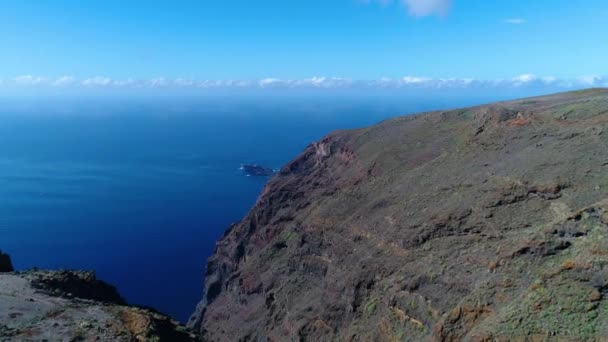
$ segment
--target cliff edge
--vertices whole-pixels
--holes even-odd
[[[217,244],[215,254],[208,260],[203,300],[188,324],[210,341],[402,341],[407,340],[476,341],[561,338],[565,340],[589,340],[608,334],[608,89],[593,89],[469,108],[401,117],[365,129],[335,132],[309,147],[268,183],[252,211],[239,223],[231,227]]]
[[[31,270],[24,272],[10,272],[0,273],[0,341],[157,341],[186,342],[199,340],[196,336],[165,315],[147,309],[128,306],[113,286],[97,279],[92,272]]]

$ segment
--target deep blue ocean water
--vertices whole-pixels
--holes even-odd
[[[216,240],[230,224],[239,220],[253,204],[267,179],[245,176],[237,169],[241,163],[258,163],[275,168],[282,166],[309,144],[333,130],[366,126],[393,116],[427,110],[462,106],[495,100],[489,97],[341,96],[218,96],[199,98],[125,98],[103,97],[82,99],[25,97],[0,100],[0,249],[10,253],[17,268],[70,268],[95,270],[99,277],[115,285],[129,302],[154,307],[185,322],[201,296],[205,260],[212,252]]]

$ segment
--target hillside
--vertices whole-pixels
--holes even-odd
[[[594,89],[476,107],[401,117],[365,129],[335,132],[305,150],[268,183],[253,209],[241,222],[231,227],[217,244],[216,253],[208,260],[204,297],[189,324],[210,341],[290,341],[400,341],[407,340],[476,341],[560,338],[564,340],[587,340],[608,335],[608,95],[608,89]]]

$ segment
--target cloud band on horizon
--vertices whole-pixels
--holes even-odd
[[[409,76],[397,78],[390,78],[386,77],[374,80],[356,80],[338,77],[317,77],[298,79],[265,78],[256,80],[201,80],[182,78],[173,79],[162,77],[158,77],[147,79],[139,79],[129,78],[125,80],[116,80],[109,77],[101,76],[79,79],[72,76],[64,76],[53,79],[39,76],[23,75],[8,79],[0,80],[0,87],[5,88],[43,87],[48,88],[121,89],[265,89],[410,89],[463,89],[474,88],[527,87],[531,86],[570,89],[589,87],[608,87],[608,76],[592,75],[583,76],[572,79],[562,79],[554,77],[543,77],[532,74],[523,74],[512,78],[488,80],[469,78],[436,78]]]

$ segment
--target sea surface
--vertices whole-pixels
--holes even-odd
[[[100,278],[114,284],[130,303],[154,307],[182,321],[186,320],[201,297],[205,260],[213,251],[215,242],[229,225],[242,218],[253,204],[267,179],[245,176],[239,169],[240,163],[256,163],[279,169],[309,144],[333,130],[366,126],[394,116],[435,109],[458,107],[495,100],[499,97],[460,96],[340,95],[236,95],[195,97],[133,97],[103,96],[86,98],[34,97],[0,98],[0,249],[12,255],[16,268],[67,268],[95,270]]]

